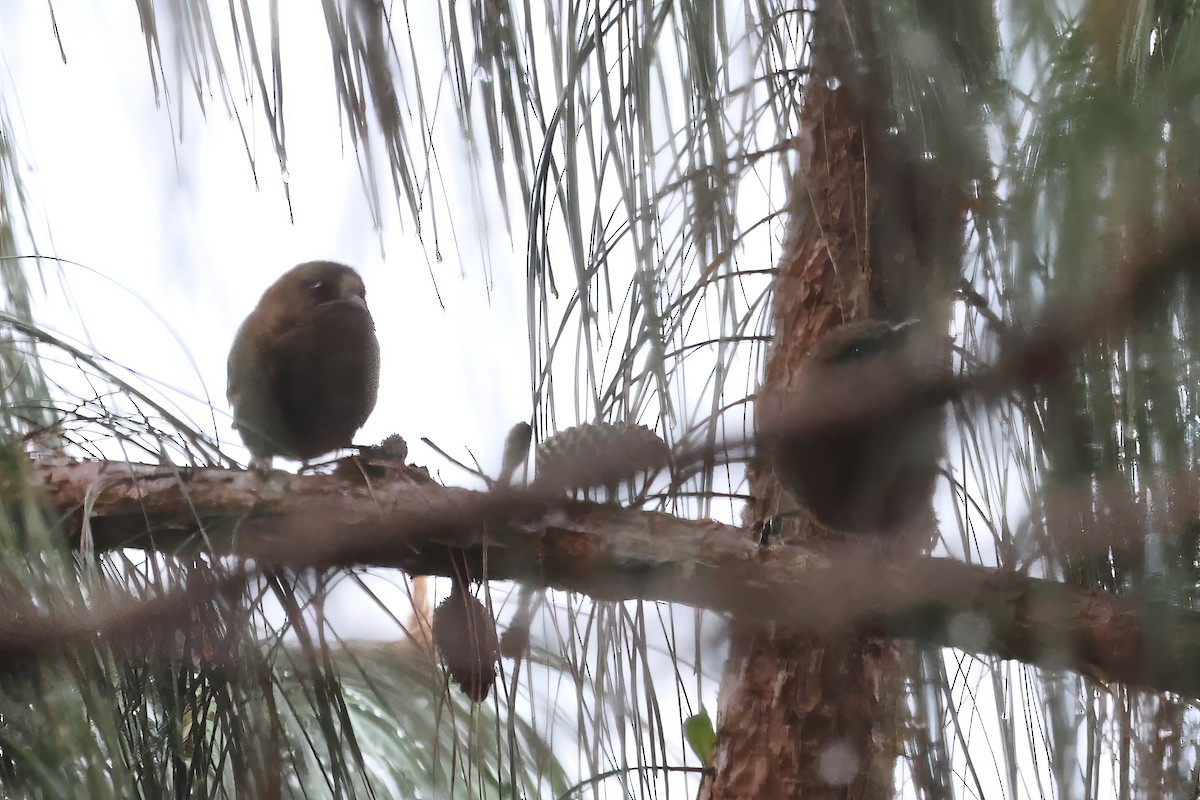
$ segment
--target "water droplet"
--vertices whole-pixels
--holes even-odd
[[[1188,110],[1193,122],[1200,125],[1200,93],[1190,101]]]
[[[840,79],[835,76],[831,76],[826,79],[825,83],[828,89],[835,91],[839,89],[841,85]]]
[[[828,784],[836,786],[845,786],[850,784],[857,775],[860,769],[860,759],[854,748],[845,742],[835,742],[825,749],[820,755],[818,767],[818,773],[821,779]]]
[[[886,128],[886,133],[890,136],[894,136],[898,135],[900,131],[899,127],[895,125],[892,125]]]

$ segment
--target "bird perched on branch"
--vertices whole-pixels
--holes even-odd
[[[378,389],[379,347],[360,275],[348,266],[328,261],[314,261],[295,266],[270,286],[238,330],[229,354],[227,396],[234,411],[234,424],[252,455],[252,466],[267,468],[275,455],[306,461],[347,445],[374,408]]]
[[[782,486],[803,506],[828,527],[848,533],[883,535],[897,533],[928,509],[941,446],[943,415],[940,405],[917,407],[887,401],[915,381],[935,378],[944,367],[946,354],[934,337],[921,336],[914,323],[891,324],[874,320],[843,325],[822,337],[798,366],[794,384],[789,390],[766,395],[760,404],[759,445],[773,466]],[[860,404],[870,412],[862,415],[846,414]]]

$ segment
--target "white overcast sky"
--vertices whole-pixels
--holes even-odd
[[[158,107],[135,3],[54,2],[66,63],[59,53],[47,4],[0,0],[0,84],[25,168],[22,176],[31,199],[39,253],[78,262],[86,267],[62,266],[71,308],[54,281],[39,308],[39,322],[79,336],[85,327],[95,349],[126,366],[196,396],[206,389],[218,410],[217,431],[223,443],[237,440],[229,426],[224,361],[235,330],[267,285],[296,262],[317,259],[343,260],[363,273],[382,348],[381,389],[377,409],[356,441],[369,443],[398,432],[409,442],[414,461],[439,469],[450,483],[469,480],[418,442],[425,435],[458,456],[468,447],[494,472],[507,426],[530,416],[522,241],[512,241],[497,221],[485,232],[472,213],[470,169],[454,135],[442,137],[439,162],[448,179],[434,191],[452,193],[453,219],[441,215],[440,264],[414,234],[414,224],[386,202],[383,233],[374,231],[352,148],[340,125],[328,46],[319,3],[281,4],[290,184],[295,221],[290,221],[277,160],[260,109],[240,109],[257,163],[257,189],[239,129],[219,97],[208,99],[205,119],[189,83],[169,85],[169,100]],[[120,287],[132,290],[166,318],[198,366],[198,376],[171,335],[139,301]],[[481,261],[483,251],[491,258],[489,287]]]

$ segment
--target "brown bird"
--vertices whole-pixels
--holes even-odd
[[[764,397],[760,419],[760,446],[771,462],[784,489],[828,527],[848,533],[884,535],[897,533],[927,510],[940,454],[943,415],[940,407],[884,412],[869,418],[806,429],[802,437],[789,436],[789,430],[832,409],[852,405],[856,399],[885,397],[915,380],[934,378],[942,363],[940,348],[927,337],[919,336],[912,322],[896,325],[876,320],[843,325],[823,336],[799,365],[794,387],[789,393]]]
[[[234,424],[252,455],[251,466],[265,469],[276,455],[306,461],[348,445],[375,406],[378,386],[379,348],[371,315],[366,305],[364,282],[352,268],[333,262],[314,260],[291,269],[270,286],[238,330],[228,357],[228,398],[234,413]]]

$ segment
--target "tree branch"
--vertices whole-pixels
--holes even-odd
[[[51,503],[65,516],[86,522],[79,527],[85,549],[143,548],[178,554],[198,549],[274,565],[336,567],[363,565],[400,568],[412,574],[449,575],[465,562],[476,577],[579,592],[603,600],[639,599],[676,602],[724,613],[767,628],[802,627],[830,633],[862,625],[881,634],[1014,659],[1048,668],[1076,670],[1091,678],[1200,697],[1200,615],[1168,604],[1159,605],[946,559],[912,557],[878,542],[816,542],[760,547],[754,534],[738,527],[518,491],[483,493],[438,486],[413,470],[372,484],[348,484],[344,477],[274,473],[266,481],[253,473],[215,469],[184,471],[137,464],[56,460],[37,461],[33,468]],[[36,637],[37,620],[25,631],[0,625],[0,653],[18,637]],[[452,562],[450,546],[466,553]]]

